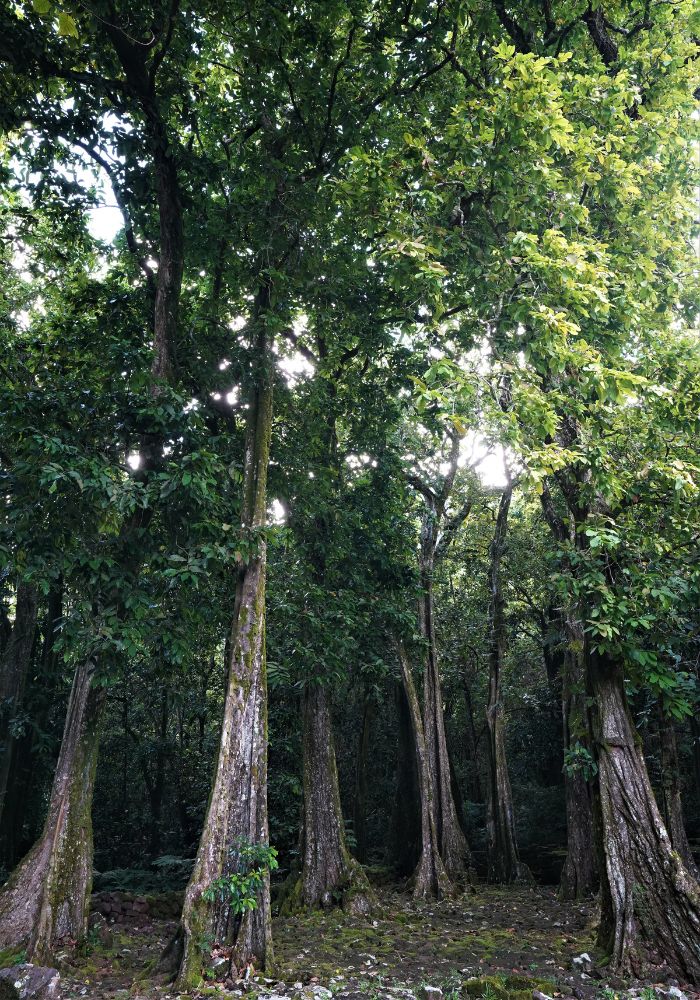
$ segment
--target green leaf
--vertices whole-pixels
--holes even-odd
[[[72,37],[79,38],[79,33],[75,22],[72,16],[63,11],[59,11],[58,16],[58,34],[63,37]]]
[[[50,13],[51,5],[49,0],[33,0],[32,5],[35,12],[40,15],[44,15]]]

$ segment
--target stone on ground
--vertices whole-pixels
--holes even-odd
[[[27,963],[0,970],[0,1000],[59,1000],[60,994],[60,975],[56,969],[40,967]]]

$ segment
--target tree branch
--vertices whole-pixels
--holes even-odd
[[[109,161],[88,144],[78,139],[69,140],[82,149],[104,170],[108,177],[118,206],[124,219],[125,236],[128,248],[134,256],[145,275],[150,290],[155,292],[155,275],[145,259],[140,252],[135,236],[128,206],[120,188],[114,169]]]

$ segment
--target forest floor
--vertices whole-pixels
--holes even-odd
[[[378,910],[369,918],[352,917],[338,910],[276,919],[274,930],[276,970],[274,979],[253,975],[244,980],[211,983],[195,995],[268,1000],[332,1000],[468,1000],[531,1000],[534,988],[551,997],[575,997],[579,1000],[613,1000],[632,985],[637,987],[627,995],[675,999],[667,984],[654,990],[616,980],[600,970],[572,961],[583,953],[593,954],[595,907],[591,904],[560,903],[554,890],[481,887],[457,899],[418,905],[409,895],[380,889]],[[61,968],[65,1000],[85,997],[109,1000],[177,997],[170,985],[144,978],[174,931],[173,922],[145,920],[133,925],[115,924],[96,937],[85,956]],[[699,996],[685,989],[688,1000]]]

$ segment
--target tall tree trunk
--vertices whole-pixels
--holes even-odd
[[[347,848],[340,799],[331,719],[321,663],[316,666],[319,675],[306,686],[303,700],[304,764],[304,792],[303,859],[300,887],[301,902],[307,906],[330,906],[335,899],[356,913],[368,913],[375,900],[367,878],[358,862],[350,856]],[[335,514],[333,504],[343,502],[337,488],[342,479],[337,443],[337,385],[342,369],[330,370],[322,383],[320,403],[318,443],[315,455],[323,470],[332,471],[332,484],[327,495],[321,493],[311,521],[291,521],[301,542],[307,546],[312,577],[318,589],[334,589],[328,574],[328,557],[332,550]],[[316,336],[317,356],[322,366],[328,359],[326,338],[318,331]]]
[[[419,703],[410,664],[403,645],[398,642],[398,652],[402,681],[408,705],[415,750],[421,811],[421,847],[419,860],[414,875],[414,897],[419,898],[442,898],[452,893],[452,885],[441,855],[437,824],[436,798]]]
[[[366,863],[367,857],[367,769],[370,745],[371,727],[372,718],[374,713],[374,704],[370,695],[366,695],[364,700],[361,729],[356,764],[356,774],[353,816],[356,847],[355,852],[358,859],[361,863]]]
[[[183,988],[200,982],[207,959],[207,950],[212,942],[231,946],[232,962],[239,968],[252,964],[262,969],[272,961],[271,914],[268,876],[255,907],[241,916],[233,913],[226,902],[208,903],[202,895],[216,879],[228,872],[235,842],[242,839],[254,845],[268,844],[267,783],[267,705],[265,639],[266,542],[263,532],[266,522],[268,469],[272,416],[272,354],[265,313],[270,301],[267,289],[261,290],[254,319],[257,328],[257,386],[250,406],[245,453],[242,518],[242,528],[254,551],[239,567],[229,654],[229,671],[219,753],[213,785],[193,872],[186,891],[180,931],[163,961],[179,960],[178,982]]]
[[[435,801],[435,813],[441,857],[450,880],[461,879],[472,862],[466,838],[460,826],[453,794],[446,738],[440,672],[435,638],[433,582],[437,536],[436,510],[429,508],[423,519],[421,534],[420,573],[421,578],[420,617],[421,631],[427,645],[424,678],[423,722],[427,759]]]
[[[4,948],[26,946],[29,960],[46,965],[63,941],[73,942],[82,938],[87,930],[87,908],[92,882],[92,837],[91,806],[97,755],[103,689],[90,687],[95,665],[87,661],[76,670],[69,703],[61,748],[53,782],[43,834],[14,872],[0,898],[0,945]]]
[[[567,830],[567,854],[560,881],[560,897],[564,900],[580,900],[595,893],[599,885],[593,817],[593,794],[592,779],[588,780],[582,768],[565,771],[565,787]],[[584,634],[582,624],[571,617],[565,617],[564,624],[565,646],[561,669],[562,720],[565,750],[571,750],[578,742],[591,753],[591,735],[585,703],[585,688],[583,658]]]
[[[599,944],[611,955],[611,967],[617,971],[633,972],[642,968],[646,957],[665,962],[680,976],[700,985],[700,887],[685,867],[678,853],[674,850],[655,801],[639,742],[627,706],[622,665],[601,654],[589,651],[587,657],[591,688],[596,700],[596,743],[607,880],[611,892],[612,925],[601,929]]]
[[[415,742],[408,702],[403,683],[399,682],[395,687],[395,697],[397,721],[396,791],[392,816],[392,852],[398,873],[403,876],[409,876],[414,870],[419,859],[420,841],[420,823],[421,803],[419,793]]]
[[[87,925],[93,854],[91,812],[101,710],[104,701],[101,690],[90,690],[95,667],[92,663],[77,667],[44,833],[12,876],[0,899],[0,939],[13,943],[17,935],[29,936],[29,955],[47,963],[62,939],[80,940]],[[153,300],[151,396],[156,401],[173,372],[173,355],[184,264],[183,222],[178,178],[165,123],[159,108],[154,78],[146,68],[147,51],[119,28],[104,21],[103,26],[113,44],[139,111],[143,114],[148,148],[152,158],[159,219],[159,260],[155,289],[149,274],[148,294]],[[153,515],[153,509],[136,510],[123,524],[119,540],[119,560],[121,567],[136,575],[142,560],[141,542]],[[162,456],[162,433],[160,428],[140,438],[139,447],[142,460],[139,476],[146,478],[160,463]],[[31,928],[26,925],[30,916],[35,920]]]
[[[489,881],[508,884],[529,876],[528,870],[519,860],[511,789],[506,756],[501,680],[506,646],[506,631],[500,567],[506,544],[508,515],[512,496],[512,488],[510,484],[503,492],[499,505],[494,533],[489,549],[490,560],[489,571],[489,681],[486,711],[488,780],[486,802],[487,860]]]
[[[469,772],[467,791],[470,801],[479,803],[484,801],[484,797],[479,776],[479,735],[476,730],[471,685],[470,681],[467,676],[465,666],[465,671],[462,676],[462,687],[467,715],[467,726],[466,733],[467,755],[471,765]]]
[[[664,819],[673,848],[680,856],[689,873],[697,880],[700,876],[689,845],[685,828],[680,783],[679,765],[675,731],[672,719],[664,713],[662,705],[658,705],[661,752],[662,786]]]
[[[580,898],[599,885],[601,893],[601,911],[600,934],[608,937],[614,920],[604,855],[604,835],[599,783],[596,775],[587,781],[581,770],[571,774],[565,772],[565,786],[567,821],[567,857],[562,872],[560,892],[564,899]],[[565,608],[551,616],[558,626],[564,645],[564,655],[559,657],[545,639],[545,662],[550,681],[556,681],[561,691],[564,749],[568,750],[577,739],[592,753],[594,724],[593,696],[589,674],[585,667],[585,645],[581,614],[573,608]],[[568,522],[561,517],[555,506],[549,487],[545,484],[541,498],[543,514],[554,536],[560,544],[577,544],[579,537],[574,529],[576,508],[569,493],[571,518]]]
[[[38,603],[38,593],[33,586],[20,581],[17,585],[15,618],[9,638],[5,646],[0,664],[0,824],[3,817],[16,738],[13,732],[13,723],[22,705],[26,679],[31,660],[36,630]]]
[[[598,774],[598,795],[594,799],[594,829],[599,830],[604,856],[600,863],[601,893],[601,921],[598,934],[599,945],[610,955],[610,968],[623,973],[641,970],[647,957],[664,962],[678,975],[700,985],[700,886],[683,864],[679,854],[674,850],[655,801],[637,734],[630,715],[625,694],[623,663],[587,645],[584,652],[587,695],[591,701],[594,744]],[[541,497],[546,518],[559,538],[569,538],[579,547],[586,548],[587,540],[583,528],[589,515],[581,487],[590,471],[576,467],[556,476],[570,513],[568,529],[563,527],[546,486]],[[579,434],[574,421],[563,425],[562,445],[569,447]],[[609,578],[615,580],[615,566],[607,562],[604,567]]]
[[[373,898],[367,879],[358,862],[352,858],[346,846],[334,746],[331,717],[326,688],[320,684],[310,684],[304,689],[303,708],[304,806],[303,863],[301,878],[301,898],[304,905],[329,907],[338,902],[351,913],[365,914],[370,911]]]

